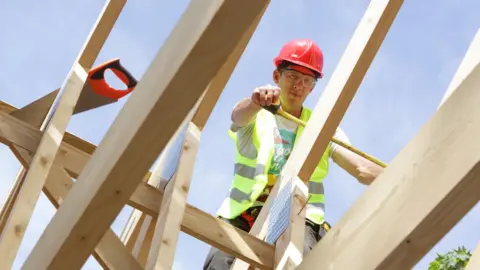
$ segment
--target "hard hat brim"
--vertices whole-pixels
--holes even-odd
[[[318,74],[319,74],[319,78],[321,78],[323,77],[323,73],[321,71],[314,67],[303,62],[294,60],[288,59],[281,57],[277,57],[274,59],[274,63],[278,68],[278,66],[282,61],[286,61],[292,63],[296,65],[302,66],[312,70],[313,71]]]

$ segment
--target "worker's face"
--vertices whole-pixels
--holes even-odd
[[[275,69],[273,76],[275,82],[281,89],[280,93],[280,97],[282,104],[289,107],[296,108],[301,107],[307,97],[313,89],[315,85],[316,81],[314,77],[310,75],[302,73],[298,71],[290,69],[286,69],[281,72]]]

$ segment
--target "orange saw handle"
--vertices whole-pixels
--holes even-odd
[[[98,66],[93,68],[89,71],[87,79],[93,91],[98,94],[115,100],[119,99],[133,91],[138,82],[132,74],[124,67],[120,64],[120,60],[121,59],[117,58],[106,62]],[[115,89],[108,84],[105,79],[104,74],[107,69],[109,69],[127,86],[126,90]]]

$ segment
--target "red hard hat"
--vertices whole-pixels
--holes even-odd
[[[324,77],[322,71],[323,67],[323,54],[321,50],[318,46],[313,40],[309,39],[296,39],[286,43],[282,48],[278,56],[274,60],[275,66],[277,66],[283,61],[287,61],[310,69],[318,73],[320,78]]]

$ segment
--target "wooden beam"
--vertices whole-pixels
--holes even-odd
[[[136,260],[119,239],[113,231],[110,228],[105,234],[100,242],[95,249],[92,255],[104,269],[114,269],[118,270],[123,269],[125,270],[134,269],[138,270],[143,269]],[[62,166],[60,158],[57,156],[47,178],[43,191],[54,207],[58,209],[71,189],[74,183]],[[22,151],[21,155],[22,163],[28,165],[24,166],[28,169],[29,165],[32,161],[32,158],[29,154],[25,155]]]
[[[5,113],[0,112],[0,142],[8,146],[12,144],[23,147],[22,148],[31,152],[36,152],[39,146],[41,140],[41,136],[42,135],[38,136],[39,133],[42,134],[40,130],[34,128],[30,125],[23,121],[15,117]]]
[[[357,91],[361,83],[400,9],[404,0],[372,0],[353,35],[351,40],[346,49],[324,92],[312,113],[308,124],[303,133],[310,135],[314,140],[308,139],[300,140],[293,152],[300,152],[304,155],[308,155],[306,159],[295,159],[295,163],[301,166],[298,176],[304,181],[310,178],[321,157]]]
[[[245,31],[264,6],[262,1],[241,2],[230,0],[209,2],[195,1],[191,3],[168,39],[148,69],[81,174],[72,190],[47,227],[24,264],[24,269],[53,268],[80,268],[137,187],[148,170],[203,92],[212,78],[224,63]]]
[[[42,132],[30,125],[12,116],[0,111],[0,143],[3,143],[7,145],[13,145],[32,153],[36,153],[41,140]],[[91,155],[63,141],[60,145],[57,155],[62,156],[63,163],[68,172],[74,177],[78,176],[85,166]],[[12,151],[16,152],[19,150],[12,149]]]
[[[108,229],[102,239],[96,247],[93,255],[98,261],[103,263],[110,269],[126,269],[124,270],[135,269],[139,270],[143,269],[138,262],[126,248],[120,240],[112,230]],[[67,173],[61,167],[57,166],[52,169],[51,174],[48,179],[56,179],[53,181],[48,181],[43,189],[45,193],[55,207],[58,208],[67,195],[74,183],[69,177]]]
[[[440,108],[395,158],[378,178],[347,212],[337,224],[306,257],[298,269],[326,268],[347,269],[354,265],[358,269],[410,269],[480,200],[480,177],[480,144],[476,143],[480,129],[480,107],[477,102],[480,98],[480,65],[477,65]],[[364,248],[368,246],[368,252],[358,252]]]
[[[251,236],[247,233],[223,221],[208,214],[193,206],[187,205],[184,217],[182,223],[182,231],[198,239],[240,259],[247,262],[251,265],[260,269],[273,269],[274,247],[257,238]]]
[[[192,124],[197,126],[201,132],[203,129],[222,91],[227,83],[247,45],[259,23],[268,5],[267,4],[244,34],[232,53],[231,53],[226,62],[222,67],[217,74],[209,84],[204,97],[201,102],[193,117]],[[172,238],[167,241],[159,240],[154,240],[151,252],[150,259],[153,264],[153,254],[158,253],[156,264],[171,265],[173,262],[173,256],[176,246],[176,237],[180,229],[181,219],[177,220],[178,226],[173,227],[159,224],[167,222],[168,217],[164,217],[164,220],[157,220],[157,226],[160,226],[161,230],[168,229],[175,229],[167,234]],[[175,182],[168,185],[181,185],[183,190],[188,190],[187,185],[190,177],[187,178],[182,171],[185,170],[193,171],[193,165],[182,164],[180,161],[178,172],[173,180]],[[184,205],[178,205],[179,200],[174,200],[177,204],[175,210],[169,211],[180,217],[183,216],[183,210],[179,211]],[[189,155],[193,157],[196,153],[192,153],[193,148],[189,148]],[[161,234],[157,228],[155,235]],[[176,181],[176,179],[185,182],[182,184]],[[170,181],[162,181],[161,185]],[[147,217],[146,222],[151,221]],[[151,225],[148,229],[154,229]],[[154,233],[148,233],[145,235],[151,235]],[[147,245],[143,244],[140,246],[144,247]],[[182,195],[186,198],[187,194]],[[162,206],[165,207],[165,202]]]
[[[95,145],[67,131],[66,131],[62,141],[81,151],[91,155],[95,151],[96,147]],[[17,108],[5,102],[0,100],[0,112],[3,112],[9,114],[14,117],[28,123],[34,127],[40,128],[41,123],[37,126],[35,118],[30,118],[30,115],[21,112],[25,108],[30,106],[30,104],[25,107],[20,109]],[[32,111],[32,113],[43,115],[41,110],[39,111]],[[28,116],[28,119],[21,117],[22,114]],[[43,100],[43,96],[42,98],[39,100]],[[38,103],[36,101],[32,103]],[[46,113],[45,114],[43,117],[45,117]]]
[[[150,216],[141,210],[135,209],[129,219],[122,233],[122,240],[125,244],[132,252],[144,267],[146,264],[148,255],[154,233],[155,225],[156,220],[152,220],[152,215],[156,217],[157,213],[154,209]],[[164,185],[169,182],[174,175],[167,175],[167,171],[171,173],[172,164],[172,159],[176,161],[177,157],[172,155],[172,153],[176,153],[176,149],[171,148],[179,142],[176,141],[180,139],[176,133],[162,152],[148,180],[147,181],[148,185],[164,190]],[[160,206],[162,199],[160,199],[153,207]],[[141,200],[145,198],[141,195],[137,199]],[[141,204],[136,206],[142,207]],[[132,197],[129,201],[132,202]],[[203,98],[202,103],[205,102]],[[132,196],[138,193],[136,192]]]
[[[470,74],[474,67],[480,63],[480,27],[476,33],[469,46],[465,55],[458,68],[441,101],[438,107],[442,106],[442,105],[450,96],[453,92],[466,77]]]
[[[148,256],[152,243],[155,230],[155,225],[158,219],[151,216],[147,215],[144,222],[140,224],[140,229],[137,241],[135,241],[135,245],[133,247],[132,253],[137,259],[144,269],[147,262]]]
[[[282,171],[273,190],[262,209],[250,233],[262,239],[265,235],[270,222],[283,222],[279,220],[268,220],[268,216],[272,210],[273,201],[282,190],[289,189],[292,196],[288,229],[281,237],[276,248],[276,262],[275,267],[293,269],[302,261],[303,248],[306,204],[307,200],[306,185],[351,102],[386,35],[403,2],[399,0],[373,0],[368,7],[328,84],[318,103],[314,109],[302,136],[298,141]],[[231,269],[245,269],[245,264],[239,263]]]
[[[141,224],[143,224],[146,218],[149,217],[147,214],[135,208],[134,208],[124,228],[124,229],[120,235],[120,239],[131,253],[136,242],[140,235]]]
[[[187,203],[181,226],[181,230],[186,233],[223,251],[233,255],[253,265],[262,269],[272,269],[274,252],[273,246],[253,236],[189,204]],[[135,207],[157,219],[163,196],[162,191],[146,183],[142,183],[138,187],[128,203],[130,206]]]
[[[228,58],[226,62],[210,83],[206,91],[205,97],[203,98],[201,103],[193,118],[192,122],[202,131],[205,126],[208,119],[217,102],[219,97],[228,81],[236,66],[248,43],[256,29],[267,7],[266,5],[263,11],[260,13],[250,27],[245,33],[242,38]],[[138,210],[134,210],[123,232],[122,231],[123,237],[122,241],[128,246],[133,246],[133,243],[137,242],[135,246],[149,247],[148,243],[143,243],[144,239],[144,235],[140,233],[140,228],[146,223],[152,222],[150,218],[146,217],[144,213]],[[157,177],[156,179],[160,181],[154,184],[149,181],[152,185],[163,190],[163,185],[167,183],[169,179],[162,179]],[[154,233],[146,233],[145,236],[152,235]],[[154,226],[147,226],[153,230]],[[143,257],[138,259],[141,261]],[[150,240],[145,241],[150,242]]]
[[[40,128],[47,114],[57,95],[58,90],[56,90],[25,106],[19,110],[14,110],[8,111],[15,119],[19,119],[26,122],[35,127]],[[3,234],[4,229],[11,212],[17,200],[20,191],[23,185],[26,173],[25,167],[21,167],[14,181],[5,201],[0,211],[0,235]],[[22,151],[24,155],[28,155],[23,148],[10,143],[7,144],[18,159]],[[5,132],[12,132],[14,137],[18,137],[11,123],[10,126],[4,127],[0,127],[0,133]],[[0,126],[4,125],[0,115]],[[6,109],[6,106],[0,106],[1,109]],[[36,143],[38,148],[39,139]]]
[[[273,246],[201,210],[187,203],[181,226],[182,231],[223,251],[236,256],[262,269],[273,269],[273,259],[274,251]],[[162,191],[146,183],[143,183],[139,185],[127,204],[138,209],[154,218],[157,218],[163,197]]]
[[[86,73],[93,64],[103,44],[114,24],[126,0],[115,0],[107,4],[104,9],[86,42],[79,54],[62,86],[60,91],[41,128],[44,132],[36,153],[28,171],[25,176],[24,182],[0,239],[0,268],[5,269],[9,269],[12,265],[38,199],[61,143],[63,135],[70,119],[86,78]]]
[[[257,28],[271,0],[261,0],[266,3],[264,7],[244,34],[239,42],[225,63],[213,79],[206,90],[206,94],[194,116],[192,121],[201,131],[204,128],[222,92],[229,80],[238,63],[238,62]]]
[[[12,118],[17,118],[34,126],[28,126],[29,131],[20,134],[24,136],[36,132],[33,141],[37,142],[34,148],[36,152],[41,136],[41,131],[34,129],[33,127],[40,128],[43,120],[47,114],[56,97],[58,90],[50,93],[18,110],[14,107],[7,104],[0,104],[0,108],[4,111],[0,113],[0,120],[5,112],[10,114],[8,119],[1,119],[4,124],[4,128],[0,128],[0,134],[4,129],[12,129]],[[114,241],[116,236],[111,230],[105,234],[104,239],[92,255],[104,269],[123,269],[123,267],[128,267],[127,269],[135,268],[134,261],[132,257],[118,240]],[[5,203],[2,207],[0,218],[0,232],[2,231],[21,188],[27,168],[29,167],[33,157],[24,147],[7,142],[11,149],[24,167],[22,167],[18,174],[11,191],[8,195]],[[47,178],[43,191],[52,204],[57,208],[67,193],[73,182],[66,174],[64,183],[59,185],[52,185],[48,179],[59,174],[60,169],[63,174],[63,169],[54,164]],[[25,137],[20,139],[25,141]],[[120,259],[116,258],[121,255]],[[82,145],[78,142],[77,145]]]
[[[196,125],[190,122],[191,117],[187,117],[188,123],[182,125],[186,127],[183,145],[179,160],[179,165],[174,177],[168,184],[165,189],[154,232],[152,243],[147,259],[146,269],[172,269],[177,245],[178,237],[181,230],[182,219],[184,215],[192,175],[195,167],[196,155],[199,147],[201,132]]]
[[[190,121],[204,95],[202,96],[184,120],[181,126],[169,141],[158,161],[150,178],[147,183],[153,183],[158,186],[164,182],[168,183],[168,187],[165,196],[162,196],[160,207],[156,209],[161,213],[153,218],[150,216],[145,217],[142,223],[138,222],[137,227],[130,229],[138,232],[132,252],[137,258],[143,267],[147,266],[147,269],[158,268],[170,269],[173,265],[173,259],[179,232],[187,197],[191,176],[185,175],[185,169],[193,172],[193,165],[195,158],[196,149],[198,148],[199,140],[196,133],[201,132]],[[177,162],[177,156],[171,156],[171,151],[175,154],[177,149],[172,149],[178,143],[179,150],[183,152],[187,151],[187,147],[182,151],[182,144],[184,139],[189,139],[193,145],[188,151],[188,156],[194,160],[180,166],[176,173],[177,167],[170,162]],[[175,171],[171,177],[164,174],[166,167],[175,166]],[[183,153],[179,153],[180,162],[185,159]],[[178,194],[177,188],[182,190],[185,194]],[[172,264],[161,268],[160,264]],[[175,195],[175,200],[171,201],[172,195]],[[184,171],[180,177],[180,179],[178,174]]]
[[[146,214],[155,218],[159,217],[158,216],[159,210],[161,206],[163,198],[163,191],[147,183],[141,183],[136,189],[130,198],[128,205],[133,207]]]
[[[263,269],[271,269],[273,266],[273,246],[268,244],[253,236],[222,221],[207,213],[197,208],[187,204],[182,222],[182,231],[207,243],[225,252],[235,255],[253,265],[256,265]],[[148,179],[160,177],[160,173],[155,171],[152,173],[147,173],[144,178],[145,181],[140,184],[130,198],[127,204],[152,217],[157,218],[162,203],[163,193],[160,189],[145,182]],[[63,142],[60,152],[76,151],[78,160],[68,159],[66,160],[71,163],[82,164],[87,164],[90,155],[75,147]],[[49,175],[47,182],[57,183],[55,186],[51,183],[51,189],[71,185],[71,180],[70,182],[60,179],[52,179]],[[34,132],[35,128],[29,125],[30,131],[27,133],[36,134],[32,139],[41,137],[40,131]],[[63,166],[65,166],[65,155],[60,153],[56,157],[63,161]],[[125,243],[131,252],[133,243]],[[24,156],[20,161],[28,166],[26,159]],[[6,125],[11,117],[11,115],[4,118]],[[78,167],[79,171],[83,170],[83,167]],[[48,194],[49,192],[44,189],[44,193]],[[80,172],[72,172],[76,175]]]

